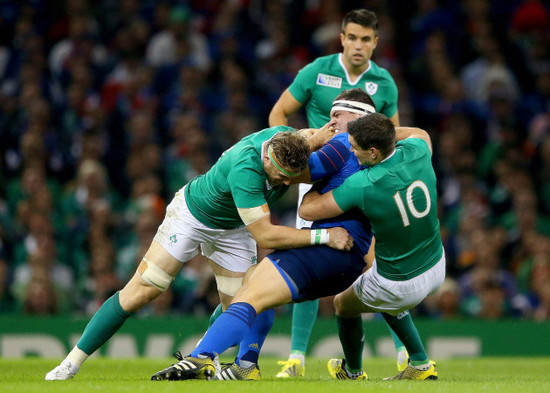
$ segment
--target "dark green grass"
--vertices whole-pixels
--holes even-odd
[[[260,364],[263,377],[262,381],[256,382],[232,381],[209,381],[153,382],[149,380],[152,374],[172,363],[171,359],[148,359],[142,358],[123,360],[96,358],[88,360],[74,380],[49,382],[44,381],[44,375],[51,369],[58,364],[59,360],[31,358],[13,360],[9,359],[0,359],[0,392],[14,392],[18,393],[37,392],[43,393],[84,392],[103,392],[107,393],[134,392],[245,393],[249,392],[258,393],[268,392],[293,393],[309,392],[324,393],[347,392],[414,392],[431,393],[484,392],[515,393],[550,392],[550,358],[515,358],[490,358],[443,360],[438,362],[440,381],[383,381],[382,378],[396,374],[395,361],[391,359],[365,359],[364,366],[369,376],[369,381],[338,381],[330,379],[326,370],[326,359],[308,358],[306,378],[298,380],[280,380],[273,377],[279,369],[274,358],[263,358]]]

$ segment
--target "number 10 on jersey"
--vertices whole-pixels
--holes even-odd
[[[431,201],[429,192],[427,187],[425,183],[419,180],[416,180],[407,188],[406,193],[406,202],[408,210],[412,216],[416,218],[420,218],[425,217],[429,213],[431,206]],[[404,227],[406,227],[410,225],[409,215],[406,208],[402,198],[399,192],[396,192],[393,197],[394,200],[399,210]],[[412,199],[413,192],[418,187],[423,193],[426,201],[426,205],[425,210],[419,211],[414,204],[413,197]]]

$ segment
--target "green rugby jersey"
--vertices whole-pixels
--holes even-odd
[[[380,163],[353,174],[339,187],[333,191],[334,199],[342,210],[348,210],[354,207],[359,207],[370,220],[375,238],[375,255],[379,274],[386,278],[399,281],[415,277],[432,267],[440,260],[443,251],[437,215],[437,201],[436,178],[431,161],[431,155],[426,142],[418,138],[410,138],[397,142],[394,154]]]
[[[398,90],[395,83],[389,72],[370,61],[368,67],[361,76],[351,83],[340,53],[322,57],[317,59],[300,70],[292,83],[289,87],[289,91],[296,100],[305,105],[309,126],[315,128],[319,128],[330,121],[330,112],[333,100],[344,90],[355,88],[361,88],[370,94],[376,105],[377,112],[381,113],[391,118],[397,111]]]
[[[223,153],[219,159],[206,174],[197,176],[188,183],[185,189],[187,205],[195,218],[208,227],[219,229],[232,229],[245,226],[238,213],[237,208],[252,208],[276,201],[287,191],[288,187],[283,185],[275,187],[270,187],[263,165],[263,144],[279,132],[294,132],[293,128],[285,126],[277,126],[254,133],[242,139]]]

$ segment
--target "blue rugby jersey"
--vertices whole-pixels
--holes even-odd
[[[323,179],[314,185],[314,188],[323,194],[340,186],[346,178],[360,170],[361,166],[356,157],[350,150],[351,146],[348,140],[348,133],[340,133],[335,136],[322,148],[311,154],[308,165],[311,173],[312,181]],[[342,227],[346,229],[354,239],[355,247],[359,247],[364,254],[367,254],[371,243],[372,237],[370,222],[359,209],[353,209],[336,217],[313,222],[312,228],[323,228]]]

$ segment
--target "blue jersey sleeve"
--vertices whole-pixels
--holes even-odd
[[[334,137],[320,149],[310,155],[308,163],[312,182],[334,174],[342,168],[349,158],[351,153],[349,147],[337,137]]]

